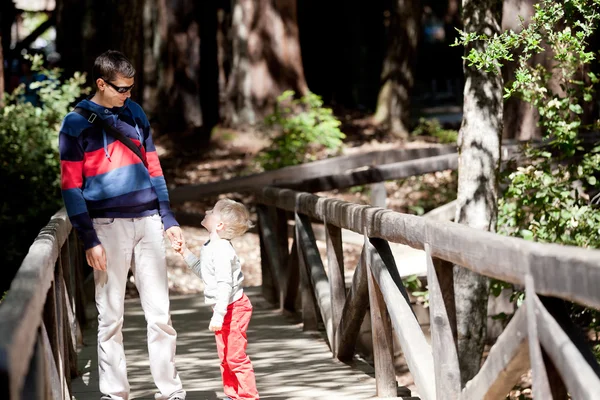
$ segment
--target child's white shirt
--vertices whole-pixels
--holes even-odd
[[[199,259],[190,252],[186,255],[185,260],[188,265],[203,281],[205,286],[204,291],[205,303],[213,306],[213,316],[210,322],[218,325],[222,325],[224,317],[227,311],[227,306],[242,297],[243,293],[242,284],[243,280],[243,276],[239,259],[234,249],[229,241],[224,239],[211,239],[202,247]]]

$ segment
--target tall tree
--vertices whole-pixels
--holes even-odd
[[[503,81],[500,75],[480,71],[464,62],[465,79],[463,119],[458,138],[459,153],[458,178],[458,201],[455,221],[483,230],[495,231],[497,218],[498,180],[502,128],[503,124]],[[487,313],[488,289],[488,279],[459,266],[455,267],[454,283],[457,318],[457,340],[461,379],[463,385],[475,375],[480,367],[485,337]],[[492,36],[501,33],[502,0],[463,0],[463,18],[465,31]],[[478,41],[464,48],[467,55],[473,46],[479,49],[484,49],[485,41]]]
[[[238,126],[255,123],[268,113],[277,96],[287,89],[291,89],[300,95],[307,93],[308,89],[305,81],[300,50],[297,20],[296,0],[235,0],[232,19],[233,41],[232,45],[233,57],[232,68],[227,86],[227,95],[224,112],[224,119],[229,125]]]
[[[378,97],[376,111],[373,117],[373,122],[377,124],[386,124],[393,135],[400,137],[407,137],[409,129],[410,107],[410,97],[414,83],[417,48],[419,39],[421,8],[420,0],[394,0],[391,12],[387,51],[384,61],[381,77],[381,86]]]

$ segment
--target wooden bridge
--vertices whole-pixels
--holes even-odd
[[[172,192],[174,203],[195,199],[203,195],[242,190],[255,192],[258,213],[263,283],[260,291],[248,290],[257,307],[251,323],[249,352],[256,367],[258,385],[264,399],[397,397],[399,393],[393,367],[393,340],[399,342],[420,399],[503,399],[524,372],[532,369],[534,398],[547,400],[567,391],[572,399],[596,399],[600,397],[599,368],[588,345],[571,322],[549,305],[563,299],[594,308],[600,308],[600,251],[531,242],[475,230],[458,224],[402,214],[382,208],[349,203],[291,189],[318,190],[376,182],[456,167],[456,154],[444,147],[423,151],[400,150],[320,162],[202,187],[183,187]],[[55,215],[34,242],[0,308],[0,392],[5,399],[97,399],[94,318],[85,302],[83,254],[63,209]],[[462,388],[457,354],[453,285],[453,265],[524,287],[526,298],[494,345],[478,374]],[[179,333],[177,364],[191,399],[215,399],[222,396],[212,336],[206,331],[207,311],[198,296],[185,296],[172,298],[173,322]],[[400,278],[401,264],[397,264],[390,246],[396,243],[425,251],[426,269],[430,298],[431,341],[427,340],[414,314]],[[127,301],[124,332],[130,377],[134,398],[152,398],[153,388],[146,359],[144,318],[137,301]],[[344,270],[342,228],[363,236],[362,254],[347,291]],[[366,313],[370,314],[374,357],[373,370],[354,356],[359,329]],[[327,249],[327,263],[323,262],[317,249],[313,224],[323,224]],[[293,226],[293,245],[287,246],[290,220]],[[292,182],[300,174],[310,181]],[[86,344],[78,354],[76,345]]]

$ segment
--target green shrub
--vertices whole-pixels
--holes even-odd
[[[429,136],[437,138],[440,143],[449,144],[457,142],[458,134],[457,130],[444,129],[441,125],[439,121],[435,118],[431,119],[420,118],[418,124],[413,131],[411,135],[418,136]]]
[[[37,107],[23,100],[24,86],[20,86],[11,94],[5,95],[5,106],[0,109],[0,190],[3,195],[0,204],[0,227],[5,237],[2,255],[3,261],[3,270],[11,276],[3,280],[3,285],[7,286],[38,232],[47,222],[50,216],[60,208],[62,204],[60,193],[60,165],[58,151],[58,132],[62,119],[70,110],[70,105],[87,90],[81,89],[86,79],[81,73],[65,81],[60,80],[61,73],[58,69],[48,70],[41,67],[42,60],[39,56],[31,59],[33,65],[32,70],[37,71],[45,76],[45,80],[30,84],[30,88],[37,90],[41,105]]]
[[[260,154],[257,159],[264,170],[272,170],[288,166],[295,165],[314,160],[318,151],[326,149],[329,154],[337,154],[341,148],[345,136],[339,128],[341,124],[333,114],[331,109],[323,107],[323,102],[318,95],[310,93],[299,99],[293,99],[294,91],[286,91],[278,97],[274,112],[265,118],[265,124],[272,136],[272,144]]]

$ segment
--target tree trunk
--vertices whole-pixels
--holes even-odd
[[[212,129],[219,121],[219,77],[218,54],[217,38],[218,22],[218,7],[215,1],[203,1],[198,9],[200,14],[196,17],[200,22],[200,38],[201,38],[199,71],[200,103],[203,117],[202,126],[204,139],[210,139],[210,133]]]
[[[464,93],[463,120],[459,133],[458,198],[456,221],[481,230],[495,231],[497,218],[498,179],[503,118],[503,80],[501,75],[482,72],[464,63],[465,81]],[[488,292],[488,279],[456,265],[454,276],[457,318],[458,353],[461,372],[461,380],[463,385],[475,375],[480,367],[485,338]],[[492,36],[500,33],[502,0],[463,0],[463,18],[465,31]],[[472,44],[482,50],[485,43],[481,41]],[[469,53],[471,46],[465,47],[465,54]]]
[[[300,52],[295,0],[236,0],[233,9],[233,61],[232,70],[229,78],[224,119],[231,126],[253,125],[264,117],[271,109],[278,95],[287,89],[293,90],[299,95],[305,95],[308,90],[305,80]]]
[[[408,138],[410,118],[410,97],[414,82],[417,49],[420,27],[420,0],[395,0],[391,12],[390,28],[387,52],[384,60],[381,78],[381,86],[378,97],[376,111],[373,117],[373,123],[387,125],[394,136]]]
[[[514,96],[505,101],[503,138],[510,139],[526,140],[541,137],[541,130],[537,125],[539,118],[537,111],[534,107],[515,96]],[[504,0],[502,20],[502,31],[510,29],[520,32],[522,25],[519,17],[525,18],[523,22],[526,26],[534,12],[533,5],[536,0]],[[503,71],[503,77],[507,83],[515,79],[515,73],[517,66],[517,62],[507,62]],[[552,56],[545,52],[533,56],[529,64],[541,64],[548,68],[549,64],[552,60]]]

